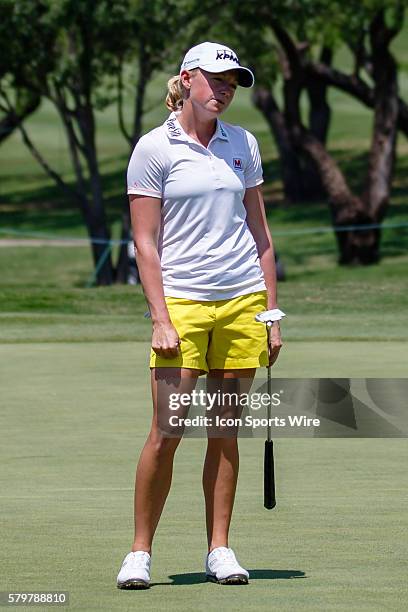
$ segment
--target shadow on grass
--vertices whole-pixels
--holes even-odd
[[[367,176],[369,151],[360,152],[353,152],[352,150],[336,149],[332,149],[330,152],[344,174],[350,187],[357,195],[361,195],[364,189]],[[391,200],[402,197],[408,199],[408,156],[399,156],[397,160],[394,173]],[[265,182],[280,182],[280,176],[279,163],[277,158],[263,163],[264,175]],[[317,202],[315,203],[305,203],[304,207],[307,212],[309,205],[314,207],[318,204],[327,206],[327,202]],[[286,208],[291,205],[286,203]]]
[[[306,578],[305,572],[298,570],[284,570],[262,569],[248,570],[250,571],[250,581],[261,580],[276,580],[285,579]],[[193,572],[188,573],[169,575],[171,582],[155,582],[151,583],[151,587],[168,585],[171,586],[192,585],[205,583],[207,582],[205,574],[201,572]]]
[[[16,230],[38,232],[68,236],[85,235],[85,230],[82,215],[74,202],[65,197],[55,185],[51,184],[25,190],[9,188],[1,194],[0,210],[2,217],[2,225]],[[308,227],[331,226],[331,217],[327,201],[322,201],[294,204],[288,204],[276,197],[280,187],[280,174],[279,165],[275,159],[264,163],[264,173],[267,184],[266,189],[267,215],[273,229],[280,225],[279,231],[296,231]],[[103,172],[103,186],[108,222],[111,227],[115,224],[113,238],[118,238],[117,231],[127,199],[125,192],[125,171],[127,163],[127,156],[118,159],[104,160],[101,165]],[[289,264],[302,265],[311,256],[327,254],[332,257],[338,249],[332,233],[281,237],[276,229],[280,255]],[[391,198],[391,204],[384,223],[395,223],[408,218],[408,155],[398,159]],[[367,167],[367,152],[339,149],[331,151],[356,193],[361,194]],[[408,248],[408,232],[402,228],[384,230],[382,240],[385,256],[394,257],[407,253]],[[17,185],[17,180],[10,180],[10,185]],[[114,162],[117,169],[111,169]]]
[[[20,229],[47,232],[57,231],[61,233],[84,228],[83,218],[76,202],[68,197],[53,183],[28,190],[3,190],[0,197],[0,210],[2,218],[2,225],[16,230]],[[125,181],[125,170],[127,161],[124,157],[122,169],[104,173],[102,179],[107,217],[110,224],[121,219],[122,210],[127,201]],[[75,183],[71,181],[66,181],[70,187],[75,188]]]

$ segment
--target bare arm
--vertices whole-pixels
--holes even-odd
[[[276,268],[273,244],[266,217],[264,203],[261,189],[259,186],[246,189],[244,199],[244,203],[247,213],[247,223],[256,243],[261,267],[263,272],[268,297],[267,306],[267,310],[277,308]],[[282,344],[279,323],[278,321],[272,325],[270,337],[270,366],[275,362]]]
[[[153,331],[152,338],[152,348],[158,354],[165,357],[174,357],[179,351],[179,337],[171,321],[165,301],[160,260],[158,252],[158,240],[161,222],[161,202],[159,198],[135,195],[129,197],[131,215],[133,236],[136,252],[136,259],[139,273],[143,288],[152,318]]]

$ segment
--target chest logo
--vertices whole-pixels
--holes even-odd
[[[243,169],[243,163],[241,158],[233,158],[233,164],[234,170],[238,170],[242,171]]]

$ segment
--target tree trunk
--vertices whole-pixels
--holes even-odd
[[[340,254],[338,261],[340,265],[368,265],[378,263],[380,258],[380,249],[381,231],[379,227],[374,229],[360,229],[357,231],[340,231],[336,232],[336,237]],[[358,226],[358,221],[352,224]]]
[[[92,240],[92,252],[96,270],[97,268],[96,281],[98,286],[107,285],[111,285],[114,280],[114,274],[109,243],[111,237],[105,214],[102,185],[98,163],[95,142],[94,115],[91,104],[77,108],[78,123],[80,128],[86,153],[86,158],[89,174],[91,197],[89,201],[86,201],[86,207],[83,212],[89,235]]]
[[[109,242],[111,238],[109,228],[106,219],[103,200],[101,184],[99,173],[93,172],[90,177],[92,199],[89,212],[86,218],[89,235],[92,239],[92,251],[95,265],[98,269],[96,277],[97,286],[110,285],[114,282],[114,273],[112,263],[112,258],[109,246]]]
[[[140,138],[142,133],[142,121],[145,97],[146,91],[146,87],[151,75],[151,71],[149,63],[149,59],[146,53],[145,43],[142,39],[140,43],[139,54],[139,72],[134,109],[132,142],[132,151]],[[121,243],[119,247],[119,253],[117,262],[115,279],[117,283],[127,283],[129,271],[128,243],[131,239],[131,221],[128,197],[126,195],[123,200],[121,236]]]
[[[379,256],[380,229],[358,229],[364,226],[377,223],[375,216],[367,209],[364,201],[350,191],[344,176],[335,161],[327,151],[323,144],[310,132],[299,126],[293,130],[293,136],[314,161],[319,170],[320,176],[325,190],[329,196],[329,201],[333,225],[337,228],[336,235],[339,251],[339,263],[343,265],[350,264],[361,264],[365,265],[378,262]],[[356,227],[357,231],[352,229],[348,230],[349,226]]]
[[[309,128],[311,132],[322,144],[326,146],[331,117],[331,110],[327,100],[327,85],[319,79],[306,75],[305,80],[305,84],[309,100]],[[311,201],[322,200],[326,197],[318,169],[313,161],[310,157],[306,157],[304,164],[303,182],[305,187],[305,195],[307,199]],[[326,65],[330,65],[332,60],[332,53],[331,49],[324,47],[321,53],[320,61]]]
[[[323,142],[327,135],[327,126],[319,127],[318,120],[323,114],[326,121],[327,118],[325,99],[326,90],[315,83],[313,87],[311,82],[306,81],[301,62],[301,54],[296,52],[297,59],[295,59],[295,46],[291,52],[292,62],[284,80],[284,116],[288,132],[291,137],[291,142],[299,161],[300,170],[299,177],[302,187],[302,201],[306,202],[321,198],[324,193],[319,172],[314,160],[306,154],[296,138],[293,138],[292,128],[301,124],[300,100],[303,89],[310,87],[309,94],[311,94],[311,107],[309,119],[313,124],[315,134],[310,128],[309,130],[319,142]],[[280,39],[285,40],[285,36]]]
[[[283,188],[286,199],[291,202],[298,202],[304,200],[304,194],[302,176],[302,171],[299,158],[292,144],[289,133],[287,129],[284,117],[277,104],[272,92],[263,87],[255,87],[252,98],[255,105],[262,113],[270,128],[275,140],[278,150]]]
[[[139,52],[139,75],[136,90],[136,94],[134,110],[132,141],[132,149],[136,145],[141,136],[142,128],[142,121],[145,98],[147,84],[151,76],[151,70],[149,64],[149,58],[146,53],[144,41],[141,41]]]
[[[370,153],[367,180],[367,187],[364,197],[371,214],[381,221],[384,217],[388,208],[391,182],[395,161],[395,155],[398,113],[398,88],[396,63],[389,50],[389,45],[392,39],[391,33],[385,24],[383,10],[375,18],[371,24],[370,33],[372,52],[373,76],[375,83],[374,127]]]
[[[285,57],[280,53],[280,62],[284,79],[283,93],[284,103],[284,111],[280,111],[271,92],[264,88],[258,86],[253,96],[253,101],[263,114],[270,127],[276,142],[280,159],[281,173],[286,199],[293,202],[308,202],[324,198],[324,192],[319,172],[314,161],[302,149],[291,136],[291,126],[300,123],[300,98],[302,91],[306,88],[309,96],[310,106],[309,121],[311,133],[324,144],[327,139],[328,128],[330,123],[330,108],[327,101],[327,85],[321,80],[306,72],[303,67],[304,60],[303,55],[307,47],[303,44],[295,45],[288,34],[276,19],[272,18],[270,23],[276,37],[284,51]],[[321,53],[321,61],[330,64],[332,59],[332,51],[324,46]]]
[[[124,195],[123,200],[122,222],[121,231],[121,243],[119,247],[119,253],[117,262],[115,279],[117,283],[125,284],[128,282],[129,268],[128,243],[131,239],[131,221],[128,197]]]
[[[371,59],[375,84],[374,93],[374,125],[367,180],[367,187],[362,197],[358,197],[351,192],[343,175],[337,164],[318,137],[302,125],[299,109],[299,89],[296,85],[296,78],[301,66],[300,55],[288,34],[279,27],[274,29],[290,63],[290,73],[295,76],[291,81],[285,78],[285,119],[295,147],[299,147],[305,154],[309,155],[318,168],[323,186],[328,195],[340,253],[339,260],[340,264],[371,264],[379,261],[380,236],[380,228],[365,228],[366,225],[377,225],[381,223],[387,210],[395,155],[396,134],[400,107],[398,98],[397,73],[395,62],[389,50],[389,45],[401,26],[401,22],[394,28],[390,28],[385,24],[384,11],[380,10],[370,24]]]
[[[91,246],[94,264],[97,270],[96,279],[97,286],[103,286],[112,285],[114,278],[112,264],[112,259],[109,244],[110,238],[110,234],[107,226],[105,220],[100,218],[100,215],[96,214],[88,206],[87,213],[84,217],[90,239],[92,239]]]
[[[396,32],[386,26],[383,11],[380,11],[372,21],[370,29],[370,38],[372,53],[371,58],[373,67],[374,89],[374,112],[373,133],[369,159],[367,178],[367,186],[361,200],[365,214],[352,220],[352,224],[381,224],[386,214],[388,208],[392,177],[395,159],[395,153],[399,111],[397,69],[395,61],[389,50],[389,46]],[[340,251],[340,263],[353,263],[368,264],[377,263],[380,258],[380,248],[381,232],[380,228],[374,228],[356,232],[351,231],[343,232],[337,234]]]

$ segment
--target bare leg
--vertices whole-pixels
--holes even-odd
[[[239,459],[237,439],[219,438],[208,439],[208,443],[203,474],[203,485],[206,503],[206,519],[208,550],[221,546],[228,546],[228,535],[234,501],[239,467]]]
[[[169,437],[159,428],[159,421],[163,422],[168,414],[168,400],[163,393],[163,385],[168,388],[168,392],[189,393],[194,389],[200,371],[182,368],[153,368],[151,375],[153,405],[154,409],[151,430],[141,453],[136,471],[134,505],[135,535],[131,551],[142,550],[150,553],[154,534],[164,507],[170,488],[172,477],[174,453],[182,437]],[[179,381],[176,380],[175,376],[179,376]]]
[[[208,436],[208,443],[203,472],[203,485],[206,507],[206,519],[208,546],[209,551],[220,546],[228,546],[228,536],[234,501],[239,468],[238,440],[229,432],[229,437],[214,437]],[[222,384],[222,380],[236,378],[245,379],[245,386],[249,391],[255,372],[255,368],[245,370],[212,370],[208,375],[213,393]],[[236,407],[233,414],[238,418],[242,412]],[[241,392],[245,390],[241,386]]]

